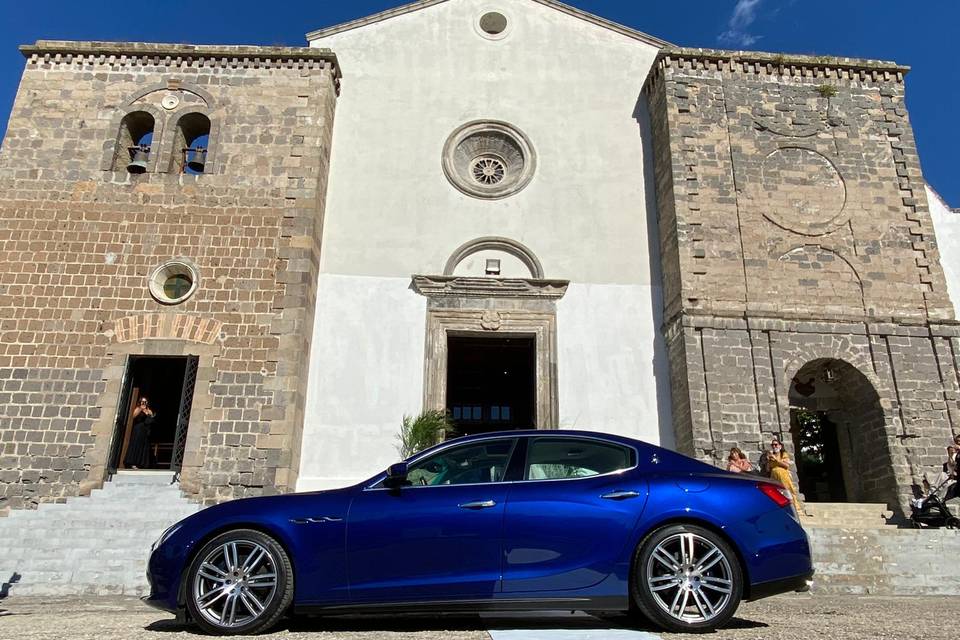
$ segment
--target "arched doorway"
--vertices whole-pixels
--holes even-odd
[[[847,362],[836,359],[816,359],[804,365],[793,378],[789,392],[791,431],[800,491],[807,502],[857,502],[897,504],[897,490],[891,454],[888,444],[885,415],[876,390],[867,377]]]

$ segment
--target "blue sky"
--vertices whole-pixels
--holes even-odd
[[[684,46],[758,49],[766,51],[864,57],[891,60],[914,67],[907,79],[907,100],[926,178],[951,206],[960,207],[960,183],[956,172],[960,135],[955,113],[960,109],[960,67],[954,61],[956,41],[960,35],[960,3],[955,0],[930,0],[908,3],[898,0],[711,0],[566,0],[577,7]],[[268,3],[258,0],[176,0],[156,1],[55,0],[37,1],[0,0],[0,135],[6,126],[24,60],[15,47],[41,39],[125,40],[186,43],[227,43],[303,45],[305,32],[404,4],[396,0],[291,0]]]

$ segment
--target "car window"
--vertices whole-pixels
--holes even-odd
[[[535,438],[529,444],[524,476],[524,480],[550,480],[588,477],[630,468],[634,465],[634,453],[631,448],[619,445],[586,439],[564,438]]]
[[[513,449],[516,442],[516,438],[509,438],[471,443],[446,449],[410,465],[407,478],[413,486],[429,486],[488,483],[502,481]]]

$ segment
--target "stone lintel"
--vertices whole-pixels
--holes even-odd
[[[563,297],[569,284],[568,280],[474,277],[413,275],[411,287],[418,293],[427,297],[463,297],[486,298],[534,298],[558,300]]]

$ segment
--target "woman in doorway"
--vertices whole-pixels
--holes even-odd
[[[124,467],[135,470],[148,467],[150,458],[149,439],[151,426],[154,421],[156,414],[150,407],[148,398],[141,396],[133,414],[133,422],[130,439],[124,460]]]
[[[790,494],[797,514],[798,516],[802,514],[797,492],[790,474],[790,456],[784,449],[782,444],[778,438],[774,437],[771,442],[771,449],[766,453],[765,460],[765,467],[770,478],[784,486]]]
[[[749,473],[753,471],[753,466],[745,454],[738,447],[732,447],[729,452],[727,463],[728,461],[727,470],[736,473]]]

